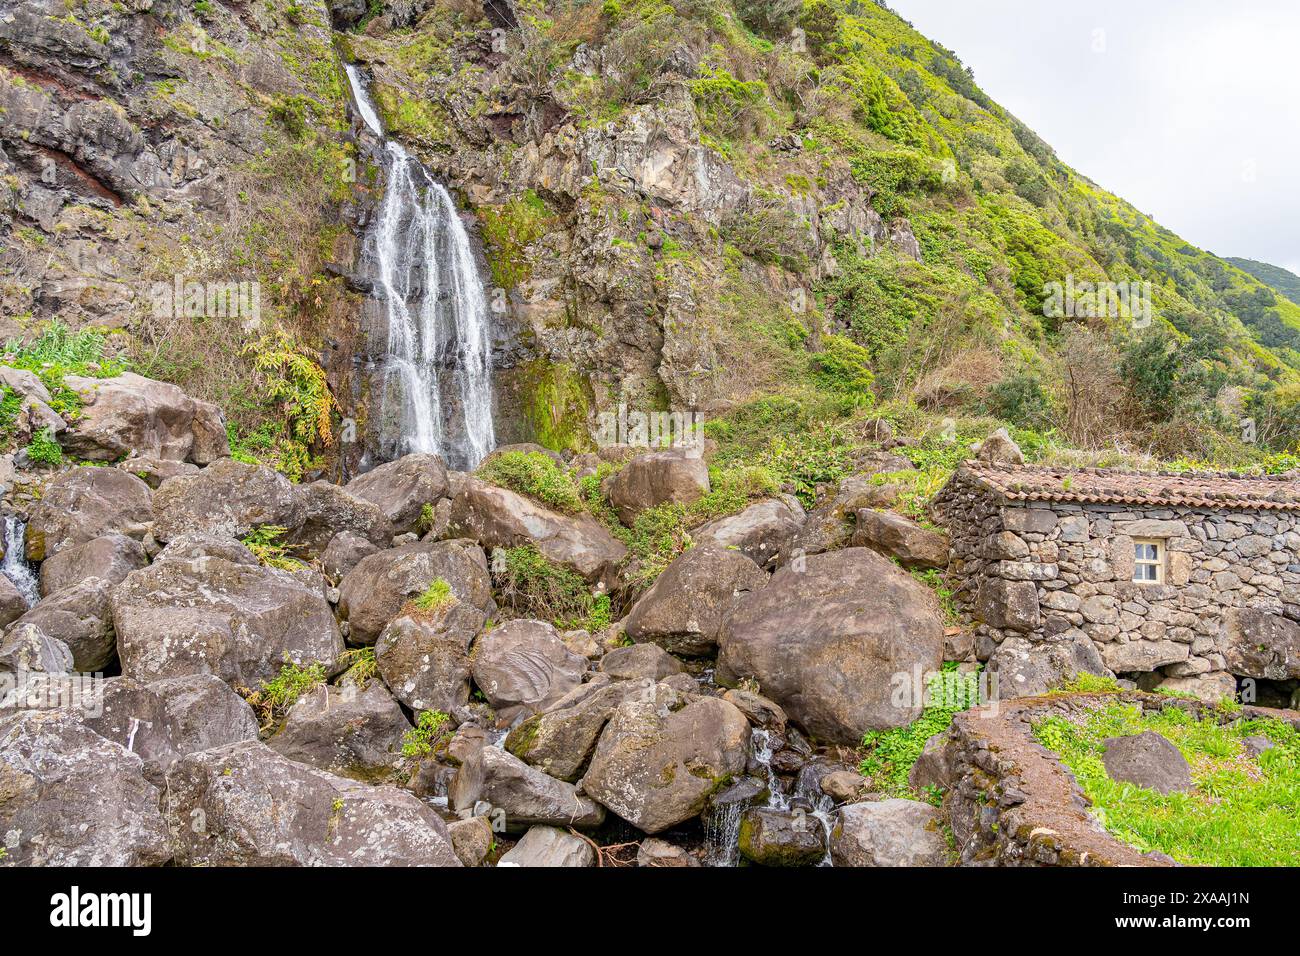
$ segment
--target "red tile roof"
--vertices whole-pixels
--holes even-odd
[[[1293,474],[1270,476],[1246,476],[1230,472],[1142,472],[1100,468],[1073,469],[1042,466],[990,465],[982,462],[966,461],[958,471],[996,496],[1011,501],[1045,501],[1146,506],[1175,506],[1220,509],[1300,510],[1300,478]]]

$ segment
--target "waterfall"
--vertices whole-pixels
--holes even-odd
[[[344,66],[361,120],[382,142],[386,187],[376,218],[366,236],[363,258],[387,323],[387,350],[378,373],[378,410],[377,452],[384,461],[414,452],[440,453],[452,468],[474,468],[496,444],[492,417],[490,315],[468,233],[449,193],[401,144],[388,139],[355,65]]]
[[[29,607],[33,606],[39,599],[38,578],[25,558],[25,537],[26,523],[16,515],[10,514],[4,516],[4,556],[0,566],[0,572],[5,575],[25,599]]]

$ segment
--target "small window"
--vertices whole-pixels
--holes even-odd
[[[1158,584],[1164,582],[1165,542],[1160,540],[1144,539],[1134,539],[1134,565],[1133,582],[1148,584]]]

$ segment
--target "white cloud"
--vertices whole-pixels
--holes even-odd
[[[1061,0],[889,0],[891,6],[922,33],[952,49],[973,72],[982,89],[1052,144],[1062,160],[1198,246],[1224,256],[1244,256],[1300,270],[1300,84],[1293,53],[1300,42],[1300,3],[1290,0],[1091,0],[1067,5]]]

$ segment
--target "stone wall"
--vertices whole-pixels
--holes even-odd
[[[1006,501],[959,473],[936,502],[936,513],[950,528],[952,556],[949,571],[958,605],[976,624],[976,656],[987,661],[1005,640],[1069,643],[1086,659],[1094,648],[1105,668],[1120,675],[1152,671],[1189,690],[1218,685],[1230,693],[1236,685],[1229,675],[1284,682],[1300,677],[1300,515],[1283,511],[1245,511]],[[1156,538],[1166,541],[1165,581],[1161,584],[1133,583],[1133,538]]]

